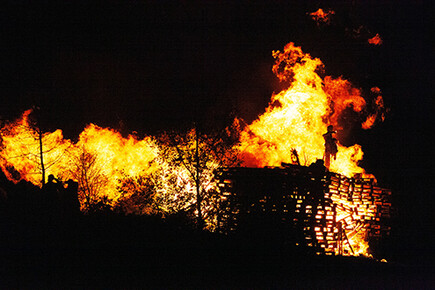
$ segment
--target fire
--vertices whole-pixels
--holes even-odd
[[[372,128],[376,121],[376,120],[381,119],[381,121],[385,121],[385,108],[383,99],[381,95],[381,91],[380,88],[376,87],[371,87],[371,92],[376,95],[376,99],[374,101],[373,107],[375,112],[367,117],[366,121],[362,124],[362,128],[364,129],[368,129]]]
[[[323,11],[323,9],[319,8],[318,10],[309,14],[312,18],[315,21],[319,24],[320,23],[330,24],[331,18],[331,16],[335,14],[335,13],[333,10]]]
[[[71,146],[70,140],[64,140],[61,129],[51,133],[44,133],[40,132],[32,126],[29,116],[33,110],[28,110],[23,113],[21,118],[15,122],[7,124],[1,131],[1,141],[2,147],[0,153],[1,161],[0,165],[3,171],[10,180],[17,182],[23,179],[37,185],[41,185],[41,178],[42,164],[47,174],[56,174],[64,171],[64,167],[58,161],[63,159],[64,155]],[[43,160],[41,164],[40,151],[43,151]],[[40,145],[42,142],[42,149]]]
[[[246,166],[279,166],[281,162],[292,163],[293,149],[297,151],[302,165],[309,165],[317,159],[322,159],[324,152],[324,141],[322,136],[327,130],[327,125],[331,124],[340,131],[348,125],[340,119],[345,110],[351,110],[363,117],[366,106],[366,101],[361,95],[361,91],[352,86],[350,82],[341,77],[337,78],[327,76],[322,79],[317,72],[323,65],[320,59],[312,57],[290,42],[285,46],[284,51],[274,51],[273,56],[276,60],[272,69],[281,81],[290,83],[288,88],[272,96],[271,102],[265,113],[247,127],[241,134],[241,140],[240,149]],[[347,147],[339,144],[336,159],[332,161],[330,170],[350,177],[356,173],[364,173],[363,169],[359,167],[358,163],[363,157],[361,146],[357,144]],[[377,118],[371,116],[365,124]],[[378,103],[381,104],[381,98]]]
[[[112,208],[122,207],[129,213],[157,213],[163,216],[180,211],[189,211],[197,201],[197,183],[203,200],[201,204],[201,212],[208,228],[212,229],[216,218],[212,214],[217,201],[209,197],[217,188],[212,172],[231,158],[231,148],[220,155],[213,152],[222,141],[212,139],[205,135],[201,136],[201,143],[197,143],[195,130],[191,130],[184,136],[176,135],[173,144],[164,136],[159,138],[148,136],[140,139],[132,135],[125,137],[115,130],[91,124],[86,127],[80,135],[76,143],[63,138],[62,130],[42,133],[30,120],[31,110],[27,110],[17,121],[8,123],[1,131],[0,166],[7,177],[15,182],[25,180],[42,188],[49,174],[64,182],[71,179],[79,183],[79,198],[82,210],[86,211],[94,205],[102,202]],[[148,200],[146,205],[134,204],[132,200],[138,194],[142,195],[142,200]],[[194,159],[196,146],[198,149],[198,160]],[[141,207],[140,211],[130,207]]]
[[[368,43],[371,44],[376,45],[380,45],[384,42],[383,41],[379,34],[376,34],[375,36],[369,39],[368,38]]]
[[[95,156],[95,161],[94,168],[100,171],[98,173],[100,180],[107,180],[99,191],[115,202],[119,197],[119,193],[117,189],[118,182],[127,176],[129,177],[150,174],[156,170],[157,165],[153,163],[158,153],[158,148],[154,141],[149,137],[139,140],[130,134],[127,138],[123,138],[120,133],[108,128],[101,128],[91,123],[79,136],[79,141],[75,144],[74,149],[68,152],[75,157],[85,153],[91,156]],[[74,172],[71,172],[71,168],[81,168],[84,164],[75,158],[71,158],[67,166],[72,175],[75,176]],[[71,165],[71,160],[76,163]]]
[[[281,166],[282,162],[308,165],[323,157],[325,149],[323,135],[331,124],[339,133],[348,127],[343,114],[350,111],[359,116],[363,129],[368,129],[379,119],[384,119],[384,106],[380,89],[375,87],[370,91],[377,96],[369,107],[360,90],[342,77],[334,78],[330,76],[321,77],[318,72],[324,69],[321,60],[303,52],[301,48],[289,42],[282,51],[273,51],[274,62],[273,71],[281,81],[288,84],[288,88],[272,96],[269,106],[260,117],[242,130],[238,125],[240,119],[235,119],[235,130],[238,140],[237,145],[228,146],[224,139],[230,137],[232,131],[227,128],[225,138],[201,135],[194,129],[183,135],[164,134],[158,137],[147,136],[141,139],[133,135],[125,137],[115,130],[91,124],[86,127],[75,143],[64,138],[61,130],[42,132],[31,120],[32,110],[25,111],[21,118],[4,126],[1,130],[0,166],[7,177],[15,182],[25,180],[42,187],[50,173],[63,181],[70,179],[78,182],[81,207],[86,210],[94,204],[103,201],[112,208],[122,207],[126,212],[143,214],[158,213],[164,215],[184,211],[203,218],[208,229],[213,229],[217,222],[214,213],[219,204],[219,189],[213,173],[218,167],[235,165],[239,160],[247,167]],[[347,236],[356,254],[366,254],[368,245],[364,236],[364,224],[356,217],[352,218],[354,206],[341,197],[334,197],[334,203],[339,204],[336,221],[357,230]],[[368,176],[358,164],[363,157],[361,146],[357,144],[349,147],[339,144],[336,159],[331,162],[330,171],[350,177],[357,173]],[[311,15],[324,19],[334,11],[325,13],[320,9]],[[373,114],[368,113],[369,109],[374,110]],[[139,196],[139,203],[133,201]]]
[[[91,124],[80,134],[79,141],[75,144],[64,138],[61,130],[40,134],[28,120],[32,110],[27,110],[20,119],[5,126],[2,131],[2,149],[0,153],[2,159],[1,166],[8,178],[16,182],[22,179],[40,186],[46,181],[41,178],[42,171],[46,177],[51,174],[64,181],[72,179],[78,182],[81,190],[87,195],[93,195],[93,198],[105,196],[110,200],[116,201],[119,197],[116,187],[119,180],[126,176],[136,176],[142,174],[149,174],[156,170],[156,165],[152,162],[157,156],[157,146],[150,137],[140,140],[131,135],[125,139],[116,131]],[[86,193],[85,187],[89,188]],[[41,163],[41,154],[43,159]]]
[[[380,90],[376,87],[372,88],[371,92],[377,95],[372,108],[368,108],[367,102],[362,96],[361,90],[352,86],[350,82],[341,77],[335,78],[328,76],[323,78],[319,76],[318,71],[324,68],[320,59],[312,57],[290,42],[285,47],[283,51],[274,51],[273,56],[276,60],[272,70],[281,81],[289,84],[288,88],[272,96],[269,106],[261,116],[242,131],[239,148],[245,166],[261,167],[268,166],[280,166],[282,162],[289,163],[294,163],[295,150],[301,165],[308,165],[324,157],[324,141],[322,136],[327,130],[327,125],[333,125],[339,132],[351,124],[346,122],[342,116],[347,112],[351,111],[362,119],[362,128],[367,129],[373,126],[378,118],[384,119],[384,106]],[[347,232],[347,241],[353,255],[368,255],[367,226],[361,216],[371,216],[377,210],[376,206],[369,208],[349,202],[344,195],[336,195],[331,198],[337,206],[337,214],[335,222],[342,224],[343,232]],[[363,152],[361,146],[357,144],[349,147],[338,144],[338,151],[336,159],[331,161],[330,171],[342,174],[349,177],[359,174],[364,177],[374,179],[373,175],[365,173],[364,169],[358,166],[358,162],[363,159]],[[367,111],[376,111],[372,115]],[[359,214],[354,211],[364,211]]]

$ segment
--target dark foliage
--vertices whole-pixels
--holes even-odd
[[[181,213],[162,219],[158,216],[150,215],[143,216],[118,214],[100,209],[86,215],[63,215],[58,211],[47,211],[41,191],[29,183],[11,184],[1,175],[1,190],[8,195],[0,199],[0,284],[2,289],[57,289],[61,288],[162,289],[172,288],[191,289],[254,289],[345,288],[384,288],[425,289],[434,285],[430,267],[405,265],[394,262],[382,263],[369,259],[357,258],[314,256],[309,249],[297,248],[281,243],[276,231],[267,225],[256,228],[230,237],[197,230]],[[57,208],[54,202],[49,209]]]

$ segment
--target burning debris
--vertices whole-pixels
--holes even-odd
[[[352,28],[346,28],[346,33],[352,38],[365,41],[372,45],[379,46],[383,44],[383,40],[379,34],[380,33],[375,33],[371,31],[370,30],[370,29],[363,25],[361,25],[356,28],[350,29]]]
[[[335,13],[336,12],[332,10],[328,10],[324,11],[323,9],[319,8],[317,11],[310,13],[309,14],[314,21],[316,21],[317,25],[324,24],[325,24],[329,25],[331,22],[331,18]]]
[[[350,35],[353,39],[362,39],[370,44],[378,46],[382,45],[383,41],[379,33],[374,34],[374,33],[370,31],[367,27],[363,25],[359,25],[358,27],[354,28],[345,28],[346,33]],[[319,8],[318,10],[310,13],[307,13],[316,24],[318,27],[325,26],[329,26],[332,22],[333,18],[337,12],[331,9],[325,9]]]
[[[383,41],[379,34],[377,33],[376,35],[369,39],[368,38],[368,42],[369,44],[378,45],[382,45]]]

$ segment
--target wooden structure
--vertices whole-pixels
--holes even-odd
[[[349,178],[342,175],[326,171],[324,167],[315,165],[308,167],[296,165],[285,164],[280,167],[256,168],[247,168],[241,167],[220,169],[218,173],[219,187],[223,197],[221,202],[218,228],[220,232],[228,234],[243,231],[256,231],[262,227],[267,227],[279,232],[282,238],[297,245],[312,247],[318,253],[346,255],[355,255],[353,241],[357,239],[368,241],[379,239],[383,234],[388,234],[390,229],[384,222],[389,218],[391,205],[390,198],[392,191],[378,187],[373,179],[357,178]]]

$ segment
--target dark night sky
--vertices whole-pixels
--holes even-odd
[[[250,121],[263,112],[273,91],[279,90],[279,85],[271,70],[273,62],[271,52],[291,41],[307,52],[323,61],[328,75],[344,77],[367,92],[373,85],[381,88],[386,105],[391,110],[385,122],[370,131],[356,130],[354,141],[362,145],[365,152],[364,166],[376,175],[381,183],[393,189],[399,206],[408,205],[401,213],[401,219],[408,220],[401,235],[416,236],[427,226],[434,227],[429,219],[434,191],[432,186],[433,158],[430,145],[433,135],[433,48],[432,44],[433,28],[428,1],[330,1],[150,1],[40,1],[4,1],[0,10],[0,96],[1,100],[0,115],[2,119],[13,119],[33,105],[39,105],[48,130],[62,128],[67,138],[77,138],[78,133],[90,122],[141,134],[152,134],[161,130],[190,126],[194,120],[209,124],[225,124],[232,113]],[[331,26],[318,26],[306,14],[320,8],[332,8],[336,13]],[[382,46],[369,45],[366,38],[380,33],[384,42]],[[427,244],[412,236],[408,241],[416,251]],[[365,33],[358,38],[352,37],[352,30],[362,26]]]

